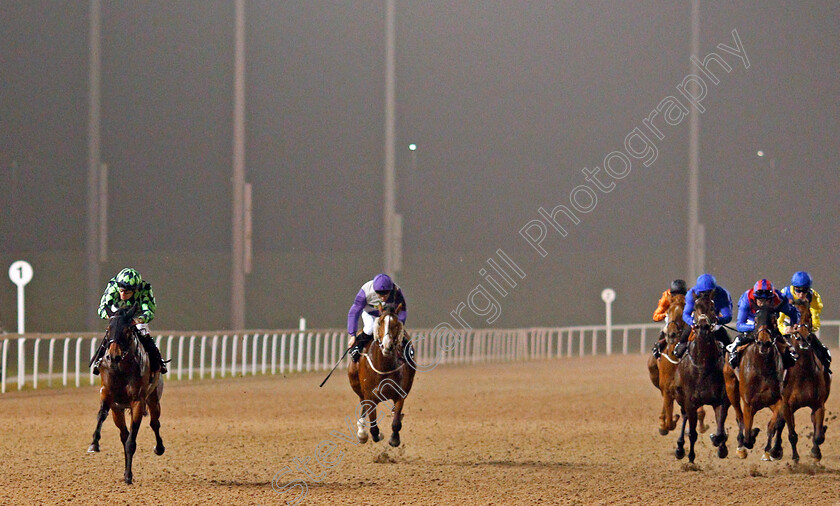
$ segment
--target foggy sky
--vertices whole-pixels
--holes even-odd
[[[666,96],[679,96],[676,87],[695,68],[690,66],[690,2],[396,2],[396,117],[397,211],[404,215],[404,267],[397,280],[405,288],[414,324],[431,325],[443,320],[482,280],[478,269],[501,247],[527,275],[500,303],[503,308],[497,326],[561,325],[599,322],[601,288],[617,288],[616,321],[646,322],[671,278],[686,276],[688,120],[663,130],[656,161],[646,168],[635,158],[632,172],[609,193],[598,193],[598,204],[562,237],[550,228],[543,258],[518,233],[543,208],[569,204],[569,192],[586,181],[581,169],[598,167]],[[384,145],[385,2],[246,1],[246,178],[254,187],[254,247],[267,263],[302,257],[280,280],[249,278],[249,297],[282,298],[275,312],[248,313],[248,327],[284,327],[306,313],[312,325],[341,327],[355,291],[381,267]],[[840,295],[833,251],[837,236],[840,142],[840,10],[836,2],[701,2],[700,58],[717,51],[733,69],[708,88],[700,121],[700,220],[706,227],[706,267],[736,297],[761,276],[783,284],[795,270],[810,270],[826,302],[825,318],[840,318],[835,306]],[[114,252],[230,252],[233,106],[233,1],[136,2],[102,3],[102,161],[110,166],[109,235]],[[33,252],[69,252],[83,259],[85,243],[87,151],[88,2],[0,1],[0,46],[3,52],[0,136],[3,265]],[[716,47],[733,44],[732,30],[738,32],[751,66]],[[10,282],[0,299],[0,318],[8,325],[15,311]],[[199,288],[168,286],[170,300],[180,288],[190,297],[204,297]],[[226,315],[208,315],[199,321],[224,328]],[[206,274],[227,282],[230,274],[216,266]],[[407,145],[418,143],[416,172]],[[473,327],[487,326],[486,318],[470,315]],[[325,268],[332,258],[342,262],[335,271]],[[227,301],[229,288],[210,296]]]

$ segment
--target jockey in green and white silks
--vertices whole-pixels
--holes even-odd
[[[138,337],[148,355],[152,371],[160,370],[163,375],[168,372],[166,366],[157,347],[148,330],[148,324],[155,318],[156,303],[151,284],[143,280],[139,272],[132,268],[124,268],[108,282],[100,302],[98,313],[101,319],[109,319],[106,309],[116,312],[120,309],[127,309],[137,304],[138,310],[134,318],[134,322]],[[98,365],[104,355],[104,338],[103,345],[99,348],[94,368],[94,374],[98,374]]]

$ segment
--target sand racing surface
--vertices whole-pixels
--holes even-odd
[[[755,448],[744,461],[735,456],[736,423],[731,409],[728,421],[730,457],[718,459],[706,433],[698,438],[696,465],[674,459],[675,434],[658,435],[659,393],[648,380],[644,355],[565,358],[545,361],[456,366],[444,365],[416,375],[414,389],[406,399],[401,448],[388,447],[391,418],[379,408],[384,441],[357,446],[346,439],[357,402],[343,370],[338,370],[323,388],[317,388],[325,374],[315,373],[178,382],[169,374],[162,402],[161,432],[167,452],[160,457],[153,454],[154,437],[145,417],[138,439],[133,486],[123,484],[123,453],[116,428],[109,417],[103,428],[100,454],[87,454],[97,411],[98,387],[13,392],[0,396],[0,504],[285,504],[300,499],[300,504],[647,504],[697,501],[702,504],[840,504],[840,402],[836,393],[829,398],[827,420],[828,429],[819,465],[810,458],[810,410],[797,411],[801,463],[792,463],[785,431],[783,460],[761,462],[769,411],[759,412],[756,425],[762,429]]]

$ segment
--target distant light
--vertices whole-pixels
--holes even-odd
[[[762,157],[764,156],[764,152],[762,150],[758,150],[760,151],[757,151],[757,156]]]
[[[414,151],[418,148],[417,147],[416,144],[413,143],[409,145],[409,150]]]

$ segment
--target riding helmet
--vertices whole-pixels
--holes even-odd
[[[772,298],[774,293],[774,288],[772,284],[769,280],[765,279],[761,279],[755,283],[753,289],[753,293],[756,298]]]
[[[123,268],[117,275],[115,279],[118,286],[125,289],[134,291],[139,287],[142,282],[141,274],[136,270],[132,268]]]
[[[694,289],[695,292],[703,292],[712,290],[716,288],[717,286],[716,280],[714,276],[710,274],[701,274],[697,279]]]
[[[812,280],[808,272],[802,271],[797,271],[792,277],[791,281],[791,285],[795,287],[802,287],[806,289],[810,289],[812,284]]]
[[[677,279],[672,282],[670,288],[670,293],[673,295],[679,294],[686,295],[687,291],[687,285],[685,281],[681,279]]]
[[[373,287],[374,291],[379,292],[387,292],[392,290],[394,286],[393,282],[387,274],[381,273],[376,276],[373,280]]]

